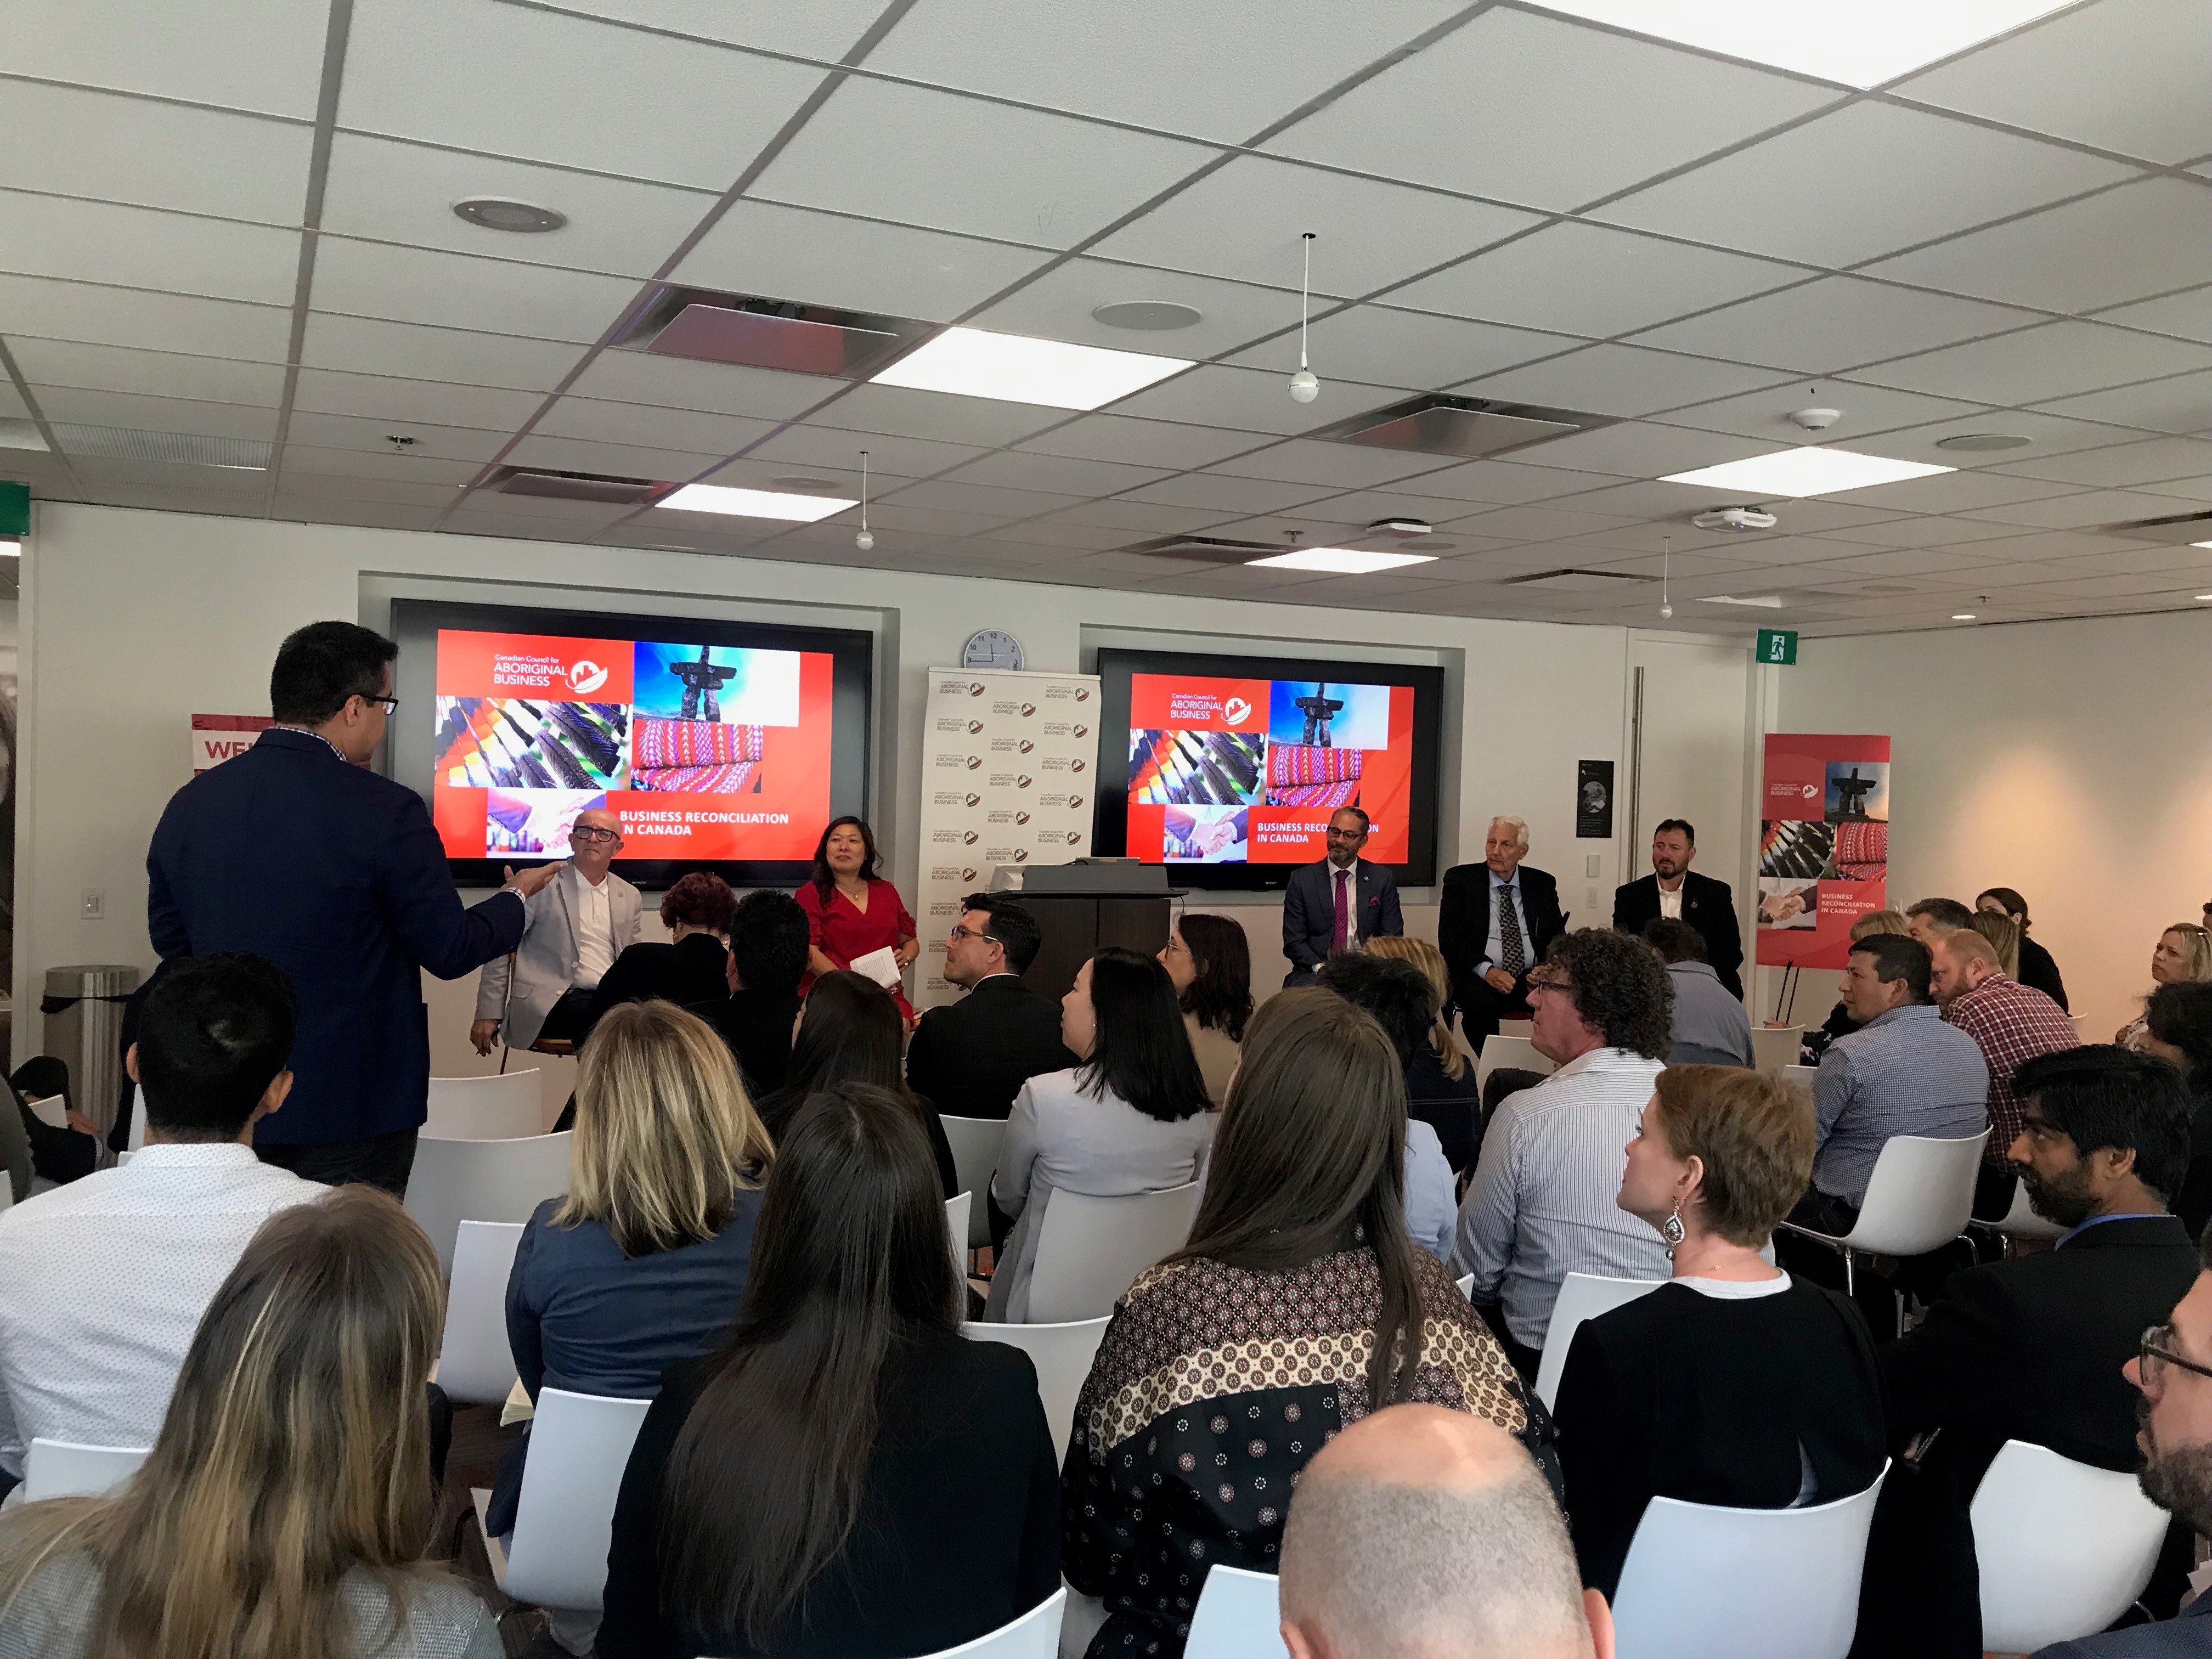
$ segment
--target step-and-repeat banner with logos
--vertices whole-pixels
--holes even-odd
[[[1009,864],[1060,864],[1088,854],[1094,813],[1099,681],[1094,675],[944,669],[933,670],[925,724],[920,908],[922,952],[918,966],[917,1008],[948,1002],[958,994],[942,979],[943,941],[957,921],[963,895],[988,887],[994,866]]]
[[[1846,965],[1850,927],[1859,916],[1886,908],[1889,846],[1891,739],[1879,735],[1770,734],[1765,740],[1758,880],[1757,962],[1762,965],[1841,969]]]

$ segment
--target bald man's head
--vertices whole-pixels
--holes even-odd
[[[1283,1635],[1294,1659],[1611,1659],[1611,1626],[1601,1596],[1585,1599],[1566,1528],[1552,1492],[1527,1453],[1512,1437],[1486,1420],[1430,1405],[1400,1405],[1364,1418],[1339,1434],[1302,1473],[1286,1524],[1279,1572]]]

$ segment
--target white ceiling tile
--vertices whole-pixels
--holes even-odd
[[[1607,221],[1826,265],[1850,264],[2135,175],[2133,170],[2075,150],[1896,106],[1863,100],[1607,205],[1601,216]]]
[[[1281,154],[1543,209],[1563,210],[1580,205],[1816,108],[1835,94],[1807,83],[1553,19],[1501,8],[1486,12],[1446,38],[1364,83],[1264,146]]]
[[[289,349],[290,313],[287,307],[261,306],[34,277],[0,276],[0,331],[15,337],[27,336],[281,362]]]
[[[795,467],[789,460],[773,456],[763,447],[737,456],[712,475],[714,483],[834,497],[858,501],[861,497],[861,480],[857,455],[848,453],[838,465],[812,464]],[[918,481],[918,477],[871,465],[866,498],[872,502],[905,485]]]
[[[1669,483],[1656,479],[1608,483],[1551,499],[1546,505],[1560,510],[1593,513],[1613,518],[1642,520],[1672,520],[1678,546],[1725,544],[1727,538],[1692,530],[1686,523],[1687,517],[1712,505],[1712,491],[1705,488]]]
[[[273,503],[276,517],[289,521],[344,524],[365,527],[424,532],[435,530],[441,509],[398,504],[349,501],[328,501],[295,496],[281,498]]]
[[[2098,313],[2098,320],[2212,343],[2212,284],[2121,307]]]
[[[267,488],[265,472],[195,465],[79,456],[73,462],[81,479],[95,488],[116,484],[141,484],[167,488],[179,488],[240,497],[260,495]]]
[[[1179,141],[897,83],[848,77],[756,182],[751,193],[767,199],[1054,247],[1070,247],[1206,162],[1214,152]]]
[[[387,445],[380,451],[356,448],[325,448],[301,441],[301,417],[296,414],[283,455],[285,472],[295,471],[320,478],[391,482],[412,487],[456,486],[473,477],[482,469],[475,460],[449,459],[419,453],[420,445],[402,451]]]
[[[2176,497],[2124,490],[2089,490],[2059,497],[1974,509],[1974,516],[1989,521],[2035,528],[2077,529],[2168,517],[2191,511],[2193,503]]]
[[[732,454],[775,429],[772,422],[681,409],[666,409],[565,396],[533,424],[532,431],[550,435],[653,447],[684,453]]]
[[[870,70],[1170,131],[1186,132],[1227,143],[1242,142],[1351,73],[1451,15],[1458,0],[1383,0],[1350,8],[1320,0],[1227,0],[1197,8],[1176,0],[1129,0],[1111,7],[1009,5],[1002,0],[921,0],[869,58]]]
[[[1828,533],[1834,541],[1905,550],[1959,546],[1999,539],[2006,533],[1997,526],[1982,521],[1926,515],[1917,515],[1840,528]]]
[[[1618,343],[1601,343],[1540,362],[1481,377],[1452,390],[1462,395],[1621,416],[1638,416],[1776,383],[1779,377],[1774,370]]]
[[[490,488],[480,488],[469,493],[464,501],[464,511],[524,521],[556,520],[601,528],[629,515],[635,509],[632,506],[544,497],[519,494],[512,495]]]
[[[1040,406],[901,387],[860,385],[808,417],[813,425],[988,447],[1012,443],[1064,421],[1068,411]]]
[[[1983,507],[2034,501],[2076,493],[2074,487],[2045,481],[2010,477],[1992,472],[1960,471],[1918,477],[1863,490],[1839,492],[1827,498],[1850,504],[1917,513],[1940,514],[1972,513]]]
[[[319,311],[577,343],[595,343],[641,290],[635,280],[325,234],[318,241],[310,303]],[[455,219],[457,232],[473,229]]]
[[[1790,411],[1816,404],[1841,409],[1843,419],[1823,436],[1825,441],[1841,444],[1844,434],[1881,431],[1908,423],[1978,413],[1977,404],[1839,380],[1814,380],[1668,411],[1662,417],[1666,423],[1768,439],[1773,441],[1802,441],[1803,432],[1787,418]]]
[[[1093,502],[1053,515],[1055,521],[1118,529],[1127,532],[1124,539],[1132,541],[1146,537],[1194,532],[1220,524],[1230,509],[1199,508],[1120,498]]]
[[[277,411],[274,406],[247,405],[78,388],[33,385],[31,392],[50,422],[104,426],[128,429],[270,440],[274,434]]]
[[[1370,305],[1357,305],[1316,320],[1310,326],[1310,363],[1325,381],[1333,374],[1370,384],[1412,389],[1433,389],[1571,348],[1580,343],[1571,337]],[[1298,366],[1299,334],[1295,330],[1237,355],[1233,362],[1288,374]]]
[[[937,322],[952,321],[1045,263],[1051,256],[1043,250],[757,201],[738,202],[675,270],[674,279],[684,284]]]
[[[2121,427],[2026,410],[1991,409],[1862,438],[1848,431],[1862,424],[1853,419],[1822,437],[1833,447],[1881,453],[1893,458],[1970,469],[1990,468],[2010,472],[2025,471],[2019,464],[2027,459],[2079,452],[2133,441],[2143,435]],[[2030,438],[2029,447],[1991,452],[1956,451],[1940,447],[1941,441],[1955,435],[1996,433]],[[1838,384],[1827,388],[1855,408],[1863,395],[1878,398],[1914,396]]]
[[[507,464],[671,481],[694,479],[723,461],[723,455],[662,449],[659,447],[587,441],[534,433],[520,441],[505,459]]]
[[[915,480],[948,471],[985,453],[980,447],[946,443],[881,433],[866,433],[809,424],[787,426],[751,453],[751,459],[782,464],[785,471],[835,469],[858,474],[861,448],[869,451],[871,474]]]
[[[1765,364],[1802,374],[1827,374],[1863,363],[2033,324],[2040,319],[2031,313],[1948,295],[1934,295],[1838,275],[1639,334],[1638,343]]]
[[[2136,385],[2054,400],[2045,405],[2053,412],[2092,420],[2106,421],[2171,433],[2212,433],[2212,374],[2200,370]],[[2172,368],[2204,362],[2203,347],[2167,344],[2168,353],[2187,356],[2166,366]]]
[[[323,9],[295,0],[223,0],[220,5],[148,6],[140,0],[14,0],[5,13],[7,68],[15,75],[137,92],[312,119],[315,112],[327,20]]]
[[[1940,289],[2069,313],[2088,312],[2166,291],[2200,279],[2212,265],[2212,185],[2160,178],[2146,179],[1880,262],[1870,273]]]
[[[416,422],[512,433],[544,401],[539,393],[309,368],[299,373],[294,407],[319,413],[353,415],[404,424]]]
[[[1523,506],[1492,510],[1455,521],[1452,531],[1518,543],[1540,543],[1557,541],[1618,528],[1631,521],[1623,519],[1583,512],[1565,511],[1548,506]]]
[[[904,486],[887,503],[904,507],[974,514],[989,517],[1003,522],[1048,514],[1078,504],[1076,496],[1019,489],[998,488],[937,479]]]
[[[1770,452],[1772,447],[1734,436],[1644,422],[1626,422],[1549,441],[1513,453],[1513,459],[1532,466],[1571,468],[1649,479]]]
[[[442,507],[453,502],[459,494],[453,483],[315,473],[295,463],[295,457],[301,453],[288,447],[276,493],[278,499],[304,502],[319,499],[395,502],[415,506]],[[465,472],[474,472],[475,468],[464,468]]]
[[[1311,231],[1316,293],[1358,295],[1542,222],[1533,214],[1248,154],[1237,158],[1096,245],[1105,257],[1283,287],[1296,285],[1301,276],[1304,234]]]
[[[2081,561],[2061,560],[2055,564],[2075,568],[2087,573],[2140,574],[2165,571],[2185,572],[2199,578],[2212,577],[2212,550],[2185,546],[2156,546],[2105,551]]]
[[[1330,365],[1325,362],[1320,395],[1313,404],[1297,404],[1289,396],[1286,374],[1220,365],[1204,365],[1118,402],[1112,407],[1116,414],[1285,435],[1300,434],[1351,415],[1395,401],[1401,394],[1394,389],[1334,380],[1329,377]]]
[[[300,233],[94,202],[0,191],[0,266],[23,274],[123,285],[289,306],[296,284]]]
[[[885,9],[887,0],[809,0],[804,7],[770,3],[770,0],[566,0],[564,9],[772,52],[829,61],[841,59]]]
[[[287,453],[294,444],[329,450],[349,450],[393,458],[399,460],[487,462],[507,441],[510,433],[445,426],[422,421],[397,422],[360,416],[330,414],[295,409],[287,431]],[[403,447],[391,441],[396,436],[413,441]]]
[[[27,418],[27,407],[11,383],[0,380],[0,416],[19,419]],[[0,443],[0,459],[4,459],[9,452],[9,447]]]
[[[310,367],[528,391],[549,392],[577,365],[584,351],[574,345],[317,312],[308,316],[300,362]]]
[[[1472,461],[1419,477],[1419,493],[1426,496],[1462,500],[1487,505],[1515,505],[1603,487],[1620,474],[1592,465],[1579,471],[1524,465],[1519,458],[1527,452],[1515,452],[1513,459]]]
[[[970,463],[950,476],[956,482],[1000,486],[1076,496],[1115,495],[1166,476],[1164,469],[1124,465],[1103,461],[1003,450]]]
[[[1164,480],[1131,494],[1127,499],[1165,505],[1247,514],[1276,512],[1334,492],[1328,488],[1273,481],[1255,480],[1212,473],[1200,473]]]
[[[252,116],[213,112],[139,98],[21,81],[0,81],[0,128],[10,136],[0,152],[0,185],[292,226],[301,223],[306,198],[313,131],[307,126]]]
[[[871,505],[870,526],[933,537],[968,537],[996,528],[1012,521],[1005,513],[976,513],[904,506],[897,503],[887,503],[880,507]]]
[[[362,0],[355,6],[337,119],[344,128],[714,190],[726,190],[822,82],[819,69],[490,0]]]
[[[1045,272],[969,319],[975,326],[1121,349],[1133,349],[1194,360],[1212,357],[1276,331],[1298,318],[1297,292],[1101,259],[1074,258]],[[1200,319],[1187,327],[1164,331],[1133,331],[1098,322],[1091,313],[1101,306],[1133,301],[1167,301],[1192,307],[1201,313]]]
[[[2203,97],[2203,66],[2212,61],[2212,12],[2197,0],[2102,0],[2102,3],[2076,8],[1898,85],[1898,94],[2154,161],[2176,163],[2212,152],[2212,105]]]
[[[602,178],[522,162],[438,149],[340,131],[332,143],[322,226],[331,233],[511,260],[641,276],[653,274],[715,203],[713,194]],[[501,233],[470,223],[450,211],[453,201],[477,196],[510,197],[556,210],[569,218],[563,229],[541,234]]]
[[[2013,452],[2017,458],[1998,457],[1999,469],[2009,473],[2106,489],[2156,485],[2160,480],[2212,476],[2212,442],[2181,438],[2166,438],[2123,443],[2081,453],[2059,455],[2039,455],[2032,451]]]
[[[39,384],[222,403],[276,405],[282,395],[284,371],[276,365],[100,345],[17,337],[12,338],[12,348],[27,380]]]
[[[2045,402],[2062,396],[2174,373],[2212,362],[2212,348],[2080,321],[2058,321],[1991,338],[1908,356],[1856,370],[1856,378],[1881,384],[2005,405]],[[2199,424],[2212,425],[2212,411]]]
[[[1117,415],[1088,414],[1030,440],[1018,447],[1023,450],[1169,468],[1203,466],[1249,449],[1262,441],[1258,436],[1164,421],[1141,420]]]
[[[2106,551],[2128,548],[2134,544],[2125,538],[2075,531],[2051,531],[1982,540],[1972,545],[1973,556],[2015,563],[2029,563],[2064,557],[2082,557]],[[2007,579],[2002,573],[1993,571],[1975,580],[2002,582]]]
[[[1571,220],[1557,223],[1391,292],[1393,304],[1454,315],[1595,337],[1613,336],[1805,278],[1801,268]],[[1628,268],[1636,273],[1632,283],[1620,279]]]
[[[1209,470],[1215,474],[1280,481],[1287,483],[1358,489],[1408,479],[1407,488],[1413,488],[1413,476],[1454,465],[1454,458],[1323,441],[1293,440],[1219,463]]]
[[[707,362],[635,350],[612,349],[599,352],[569,389],[575,395],[616,401],[743,416],[769,422],[795,416],[850,384],[831,377],[792,374],[742,365]]]

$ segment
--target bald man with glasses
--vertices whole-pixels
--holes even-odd
[[[471,1039],[479,1054],[489,1054],[504,1033],[507,1047],[526,1049],[544,1040],[576,1041],[588,1028],[587,1014],[593,992],[624,949],[637,940],[641,906],[638,890],[610,868],[623,843],[617,814],[602,806],[578,812],[570,830],[571,860],[557,877],[527,902],[523,937],[514,955],[488,963],[482,974]]]

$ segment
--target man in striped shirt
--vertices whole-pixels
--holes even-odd
[[[1986,1146],[1974,1205],[1974,1215],[1986,1220],[2001,1219],[2012,1203],[2015,1178],[2007,1152],[2022,1128],[2022,1106],[2013,1081],[2021,1065],[2032,1057],[2080,1046],[2080,1037],[2069,1016],[2048,996],[2006,977],[1997,964],[1994,945],[1971,928],[1961,928],[1939,937],[1932,946],[1934,994],[1946,1022],[1971,1036],[1981,1048],[1990,1074],[1986,1110],[1993,1130]]]

